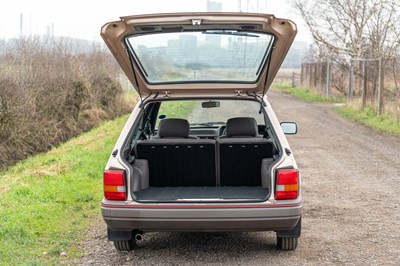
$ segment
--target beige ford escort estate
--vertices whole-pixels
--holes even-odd
[[[283,250],[294,250],[297,246],[301,231],[301,215],[302,203],[299,171],[285,134],[295,134],[298,126],[292,122],[279,123],[267,98],[267,92],[296,35],[296,26],[293,22],[266,14],[228,13],[174,13],[130,16],[105,24],[100,31],[102,37],[117,61],[139,95],[139,100],[121,133],[104,171],[104,197],[101,208],[103,217],[108,227],[108,237],[119,251],[131,251],[145,232],[160,231],[275,231],[277,239],[277,248]]]

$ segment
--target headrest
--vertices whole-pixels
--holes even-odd
[[[164,119],[160,121],[158,128],[158,132],[159,138],[187,138],[189,137],[190,127],[188,121],[184,119],[172,118],[168,118],[170,119]]]
[[[255,119],[251,117],[239,117],[235,118],[229,118],[226,124],[226,133],[227,137],[256,137],[258,133],[258,128],[257,123]]]

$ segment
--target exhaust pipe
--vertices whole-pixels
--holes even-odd
[[[136,233],[134,237],[136,241],[141,241],[143,239],[143,235],[139,232],[137,233]]]

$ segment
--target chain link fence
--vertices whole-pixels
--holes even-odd
[[[310,87],[326,97],[337,96],[346,96],[350,102],[359,102],[362,108],[369,106],[375,108],[377,115],[386,112],[394,115],[399,122],[399,111],[400,107],[399,98],[399,75],[397,74],[400,67],[400,60],[396,58],[387,59],[375,58],[339,59],[341,58],[329,58],[318,62],[303,63],[301,67],[300,82],[302,86]]]

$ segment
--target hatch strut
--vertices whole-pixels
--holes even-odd
[[[144,99],[142,97],[141,91],[139,85],[137,77],[135,70],[135,61],[132,55],[128,50],[129,58],[131,66],[133,73],[134,80],[139,94],[139,96],[141,103],[139,107],[142,108],[144,105],[144,100],[145,100],[152,95],[151,94],[151,93]]]
[[[249,96],[253,96],[255,99],[259,99],[260,102],[262,106],[266,106],[266,104],[263,99],[263,98],[258,95],[254,92],[250,92],[248,91],[245,93]],[[260,107],[259,113],[261,114],[261,109]]]
[[[266,92],[266,85],[268,78],[270,67],[272,55],[274,50],[275,46],[273,45],[267,59],[268,60],[267,65],[266,73],[265,78],[263,92],[261,98],[262,99],[261,101],[259,113],[261,113],[261,111],[263,104],[263,99]]]
[[[133,58],[131,53],[129,51],[128,53],[131,66],[133,73],[133,75],[139,96],[141,102],[142,103],[138,106],[142,109],[143,115],[142,125],[140,129],[139,127],[139,131],[141,131],[140,135],[142,139],[147,139],[147,138],[144,132],[145,132],[146,125],[148,121],[147,120],[146,108],[144,107],[144,103],[152,94],[150,93],[144,100],[142,97],[141,91],[139,85],[137,77],[135,70],[135,63],[134,58]],[[159,96],[158,95],[157,93],[155,97]]]

